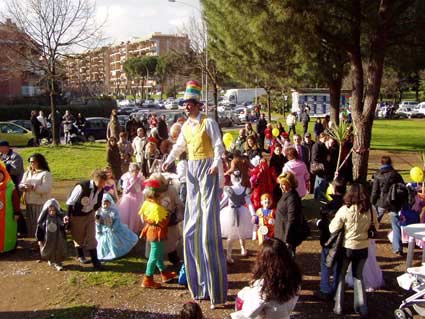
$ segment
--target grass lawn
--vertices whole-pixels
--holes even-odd
[[[373,125],[372,136],[372,143],[371,148],[374,149],[398,151],[413,151],[417,152],[421,151],[425,151],[425,119],[403,119],[401,120],[375,120]],[[274,124],[278,121],[284,124],[285,129],[287,124],[281,115],[275,114],[276,116],[272,122]],[[314,124],[314,119],[312,118],[308,130],[314,138],[313,128]],[[297,122],[296,133],[302,133],[303,129],[301,124]],[[239,129],[229,131],[236,139]]]
[[[412,119],[410,120],[406,119],[404,120],[375,120],[374,122],[372,134],[372,143],[371,147],[374,149],[408,151],[425,151],[425,119]]]
[[[44,155],[47,159],[53,175],[56,181],[65,180],[76,180],[88,177],[95,168],[101,168],[106,166],[106,148],[105,143],[87,143],[83,144],[70,146],[66,145],[62,145],[58,147],[44,146],[33,148],[23,148],[18,150],[25,160],[33,153],[38,152]],[[421,119],[415,120],[376,120],[374,123],[372,139],[372,149],[378,149],[396,151],[425,151],[425,120]],[[236,139],[239,129],[228,130]],[[298,123],[297,128],[297,132],[302,132],[302,126]],[[313,122],[310,122],[309,131],[312,132],[313,128]]]
[[[102,168],[106,166],[106,143],[84,143],[86,144],[74,145],[62,145],[58,147],[46,146],[18,149],[18,151],[24,159],[25,162],[33,153],[39,152],[44,155],[47,160],[53,176],[56,181],[61,180],[69,180],[87,178],[95,168]]]

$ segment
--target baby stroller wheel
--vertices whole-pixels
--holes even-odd
[[[425,317],[425,307],[421,306],[420,306],[417,304],[413,304],[413,307],[414,309],[420,316]]]
[[[408,318],[406,314],[403,309],[397,309],[394,311],[394,315],[395,319],[408,319]]]

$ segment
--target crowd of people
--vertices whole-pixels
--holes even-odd
[[[121,131],[113,110],[107,136],[107,168],[95,170],[90,178],[76,184],[66,202],[67,210],[63,211],[58,201],[51,197],[53,180],[48,163],[42,154],[36,153],[28,158],[29,167],[25,172],[22,158],[10,148],[7,142],[0,140],[0,153],[5,166],[0,166],[0,189],[4,208],[15,223],[15,232],[35,238],[40,250],[40,256],[59,271],[64,269],[63,262],[67,257],[66,230],[70,230],[77,260],[81,264],[89,263],[86,253],[96,270],[106,269],[103,262],[127,255],[140,240],[145,241],[147,266],[141,285],[145,288],[158,288],[177,277],[188,286],[193,300],[182,307],[181,318],[203,318],[196,300],[209,299],[213,310],[227,301],[227,268],[236,262],[233,247],[236,240],[240,246],[240,256],[247,256],[246,240],[258,241],[259,248],[249,285],[238,293],[235,312],[231,316],[236,319],[253,318],[288,318],[296,305],[302,285],[302,273],[296,261],[297,248],[310,234],[310,226],[304,215],[303,200],[307,194],[313,194],[316,201],[323,201],[317,226],[320,231],[321,254],[320,273],[321,279],[315,297],[325,301],[335,300],[334,312],[342,315],[346,281],[354,287],[354,310],[364,318],[368,317],[367,292],[383,286],[382,273],[376,258],[375,245],[371,228],[378,229],[384,213],[388,212],[392,223],[393,252],[399,255],[403,254],[400,209],[414,209],[418,215],[425,204],[416,196],[413,202],[408,197],[386,200],[394,185],[405,183],[394,169],[388,156],[382,156],[381,167],[370,186],[353,180],[351,161],[352,135],[339,144],[328,134],[329,120],[314,123],[315,141],[308,131],[309,118],[307,109],[300,116],[304,131],[302,135],[295,133],[296,114],[288,115],[286,127],[269,123],[262,113],[255,129],[249,122],[225,149],[218,124],[212,119],[201,115],[200,86],[196,81],[189,81],[184,99],[188,119],[179,118],[169,129],[164,118],[150,117],[149,128],[135,125],[130,133]],[[6,250],[13,249],[17,239],[8,232]],[[338,168],[336,161],[339,147],[347,160]],[[180,270],[180,274],[166,268],[165,259]],[[25,204],[25,219],[20,209],[19,197]],[[159,277],[155,276],[156,268],[161,272]],[[228,239],[224,248],[222,238]]]

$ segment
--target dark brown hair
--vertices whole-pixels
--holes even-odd
[[[280,240],[276,238],[272,238],[264,241],[257,256],[253,271],[253,281],[258,280],[263,280],[263,284],[261,290],[262,297],[266,301],[275,301],[281,303],[286,302],[295,296],[299,291],[301,285],[302,277],[301,272],[298,266],[295,262],[285,244]]]
[[[290,147],[286,149],[286,152],[285,152],[288,159],[288,160],[299,159],[299,155],[296,149],[292,147]]]
[[[351,207],[353,205],[357,205],[359,211],[363,213],[368,212],[371,206],[369,194],[367,193],[366,189],[362,184],[358,183],[353,183],[344,197],[344,203],[347,207]]]
[[[198,303],[197,304],[195,301],[191,301],[186,303],[183,305],[183,308],[180,313],[180,319],[203,319],[204,317],[202,313],[202,310]]]
[[[381,165],[392,165],[392,161],[390,157],[388,156],[382,156],[381,159]]]

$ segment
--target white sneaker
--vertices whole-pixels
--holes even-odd
[[[52,266],[52,265],[51,261],[47,261],[48,265],[51,266]]]
[[[228,264],[234,264],[234,260],[230,257],[227,257],[226,259]]]
[[[247,256],[248,254],[247,250],[245,248],[241,248],[241,256]]]
[[[63,267],[61,263],[56,263],[58,264],[54,264],[55,269],[58,271],[62,271],[63,269]]]

